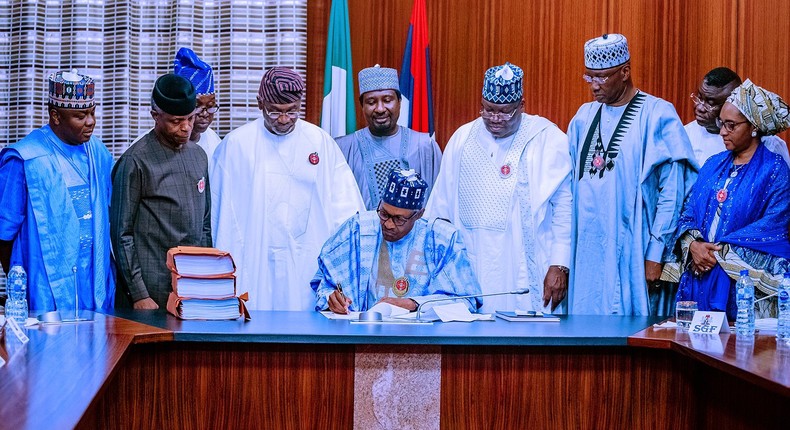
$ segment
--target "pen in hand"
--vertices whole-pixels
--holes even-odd
[[[345,312],[343,313],[348,313],[348,301],[346,297],[343,292],[342,287],[340,282],[339,281],[336,285],[336,291],[338,294],[340,300]]]

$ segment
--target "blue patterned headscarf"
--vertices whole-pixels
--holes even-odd
[[[523,97],[523,72],[521,68],[508,62],[502,65],[489,68],[485,74],[483,89],[482,94],[484,99],[495,104],[508,104],[521,101]]]
[[[200,59],[195,52],[188,48],[180,48],[174,60],[174,74],[181,76],[189,80],[194,85],[197,95],[206,94],[215,94],[214,86],[213,71],[211,66]]]
[[[790,128],[790,111],[787,104],[776,94],[760,87],[754,84],[747,78],[739,87],[734,90],[727,100],[738,108],[743,115],[758,129],[765,135],[774,135]]]

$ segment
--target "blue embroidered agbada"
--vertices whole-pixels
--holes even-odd
[[[383,241],[379,217],[375,211],[366,211],[349,218],[325,244],[318,259],[319,268],[310,285],[316,293],[316,310],[324,310],[328,307],[327,298],[335,289],[336,283],[341,283],[345,295],[352,300],[349,311],[365,311],[386,295],[394,297],[393,293],[376,287],[380,246],[388,246],[392,271],[395,277],[405,276],[409,282],[409,290],[404,297],[411,298],[420,303],[433,298],[479,294],[480,288],[468,259],[459,234],[450,223],[437,219],[429,221],[418,219],[409,234],[396,242]],[[470,310],[475,311],[482,305],[481,298],[464,300]]]
[[[67,161],[71,156],[68,145],[62,142],[47,125],[31,133],[24,139],[0,151],[0,205],[4,208],[0,213],[0,239],[14,242],[10,264],[21,264],[28,273],[28,296],[30,309],[45,311],[75,308],[75,278],[79,291],[80,309],[108,310],[113,307],[115,292],[115,280],[110,258],[109,225],[108,211],[111,188],[110,175],[113,159],[99,138],[93,137],[83,145],[72,148],[83,161]]]
[[[742,166],[727,186],[727,196],[722,205],[716,230],[711,232],[719,205],[717,194],[734,170],[732,152],[726,151],[711,157],[701,169],[699,177],[687,199],[678,226],[678,234],[691,233],[691,237],[722,245],[723,249],[715,254],[719,263],[709,272],[696,276],[689,269],[682,274],[677,299],[697,301],[700,310],[726,310],[729,319],[734,319],[737,311],[735,300],[735,285],[740,269],[748,269],[758,288],[769,294],[774,291],[781,275],[790,269],[790,241],[788,237],[788,222],[790,218],[790,197],[789,170],[781,156],[769,151],[761,142],[748,164]],[[688,244],[678,243],[678,250],[688,259]]]

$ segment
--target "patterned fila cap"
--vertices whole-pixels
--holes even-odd
[[[626,38],[620,34],[603,34],[602,36],[587,41],[584,46],[585,68],[593,70],[603,70],[619,66],[626,63],[630,60],[630,54]]]
[[[395,207],[403,209],[419,210],[423,208],[425,201],[428,184],[412,169],[407,170],[395,169],[390,174],[387,186],[382,197],[382,201]]]

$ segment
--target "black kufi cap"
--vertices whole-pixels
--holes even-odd
[[[192,83],[185,78],[174,74],[165,74],[156,80],[152,94],[152,98],[157,106],[167,114],[179,116],[189,115],[195,110],[196,104],[196,92]]]

